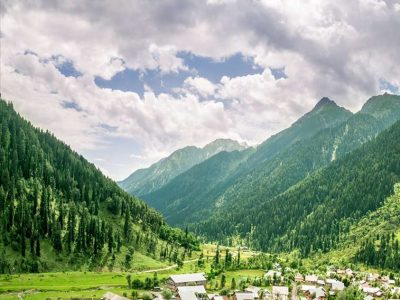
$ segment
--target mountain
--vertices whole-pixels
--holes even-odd
[[[214,238],[221,237],[230,228],[232,220],[239,220],[235,228],[244,229],[240,234],[246,234],[249,243],[260,249],[279,252],[300,249],[302,254],[306,256],[317,250],[327,251],[333,248],[342,236],[346,236],[351,225],[371,211],[378,209],[383,203],[385,198],[390,195],[394,184],[400,181],[400,122],[396,122],[390,129],[381,132],[378,136],[342,158],[334,161],[327,166],[318,170],[298,183],[276,196],[256,204],[250,209],[238,211],[231,211],[231,215],[214,215],[214,220],[208,220],[197,226],[199,233],[215,234]]]
[[[297,142],[311,137],[322,129],[334,127],[339,124],[345,121],[352,116],[351,112],[339,106],[333,101],[326,97],[324,97],[318,102],[312,110],[303,116],[288,128],[272,136],[260,145],[250,160],[253,164],[250,166],[258,165],[262,161],[269,159],[278,153],[283,151]]]
[[[150,166],[149,168],[137,170],[124,180],[118,183],[124,190],[133,195],[142,195],[147,194],[164,186],[174,178],[197,164],[205,160],[222,151],[228,152],[238,150],[242,150],[246,148],[246,146],[229,139],[218,139],[201,148],[190,146],[177,150],[167,157]]]
[[[383,121],[386,124],[391,124],[398,120],[398,112],[400,109],[400,105],[399,96],[386,93],[382,96],[375,96],[370,98],[363,106],[361,110],[362,113],[371,115],[378,119]]]
[[[305,219],[304,215],[292,215],[293,219],[287,220],[286,215],[290,215],[290,207],[297,208],[297,201],[302,195],[292,198],[284,205],[279,201],[297,186],[301,186],[311,178],[326,168],[337,163],[367,143],[375,140],[380,133],[400,118],[399,96],[384,95],[370,98],[362,110],[353,115],[327,99],[322,99],[311,112],[302,117],[289,128],[270,138],[256,149],[232,153],[222,153],[201,163],[185,172],[160,189],[142,197],[151,205],[155,207],[163,213],[169,223],[181,226],[187,226],[207,239],[229,244],[238,237],[248,245],[266,250],[284,251],[293,249],[286,244],[291,243],[308,255],[312,251],[302,244],[283,239],[289,233],[282,222],[290,223]],[[330,235],[333,241],[316,242],[312,248],[326,250],[335,244],[335,237]],[[317,190],[319,186],[316,182],[315,186],[306,185],[311,192]],[[308,211],[311,217],[317,207],[312,207]],[[334,227],[335,221],[331,218],[329,225]],[[330,188],[337,190],[334,182]],[[328,174],[326,180],[335,176]],[[309,206],[304,203],[304,211]],[[298,231],[291,231],[294,236]],[[284,212],[280,215],[279,208]],[[381,197],[387,196],[383,192]],[[380,162],[378,158],[375,164]]]
[[[146,195],[142,195],[143,199],[158,210],[162,212],[169,223],[180,225],[200,221],[209,216],[231,199],[222,195],[230,188],[246,179],[256,169],[262,171],[269,169],[266,165],[276,156],[282,156],[288,148],[300,141],[305,140],[322,129],[329,128],[347,120],[351,117],[352,113],[338,106],[331,99],[323,98],[312,110],[287,129],[273,136],[255,149],[250,149],[236,153],[220,153],[217,157],[209,159],[185,172],[160,189]]]
[[[130,269],[133,255],[139,253],[153,256],[149,260],[165,258],[166,246],[172,252],[183,253],[199,246],[196,238],[192,235],[166,225],[161,215],[142,201],[128,194],[118,187],[116,183],[103,175],[97,168],[57,139],[51,133],[35,128],[15,112],[12,105],[0,100],[0,272],[31,272],[79,269],[84,267],[90,270],[99,270],[106,267]]]

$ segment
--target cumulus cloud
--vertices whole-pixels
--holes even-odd
[[[17,109],[37,125],[50,130],[77,150],[86,153],[90,159],[115,178],[121,178],[136,168],[148,164],[178,148],[191,144],[201,146],[215,138],[225,137],[256,144],[290,124],[314,105],[319,97],[328,96],[347,108],[357,110],[368,97],[380,92],[382,79],[398,88],[400,84],[400,33],[400,0],[319,1],[315,0],[299,1],[220,1],[183,1],[173,0],[160,2],[136,1],[134,5],[129,1],[21,1],[1,1],[1,94],[14,102]],[[157,94],[147,87],[142,97],[138,93],[99,88],[93,79],[97,76],[107,79],[128,68],[141,71],[156,70],[162,76],[166,74],[179,74],[191,71],[181,56],[182,51],[219,61],[238,53],[251,58],[264,69],[263,73],[230,78],[229,73],[216,82],[191,74],[184,80],[182,86],[169,93]],[[100,149],[117,153],[122,146],[110,141],[115,138],[130,139],[140,146],[126,154],[99,161],[93,151]],[[71,62],[81,76],[64,76],[56,67],[66,61]],[[270,68],[284,68],[286,77],[276,80],[271,73]]]
[[[201,77],[188,77],[184,82],[184,87],[188,89],[192,92],[196,93],[203,97],[207,97],[213,95],[216,89],[216,86],[209,80],[205,78]]]

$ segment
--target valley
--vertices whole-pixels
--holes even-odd
[[[396,295],[400,273],[399,224],[400,142],[400,96],[385,95],[371,98],[359,113],[352,114],[325,97],[314,109],[285,130],[256,147],[245,148],[231,141],[218,140],[212,154],[185,170],[175,154],[157,164],[158,171],[140,170],[149,174],[148,181],[158,182],[157,174],[163,178],[160,189],[142,196],[147,203],[122,191],[113,181],[103,176],[100,171],[49,133],[36,129],[18,115],[10,104],[1,101],[1,144],[0,161],[2,165],[0,196],[2,212],[2,235],[0,254],[0,299],[102,298],[107,292],[134,298],[150,299],[156,296],[159,288],[168,291],[168,278],[174,274],[204,273],[207,279],[206,293],[236,296],[254,289],[259,297],[275,300],[274,289],[288,288],[292,294],[325,293],[323,297],[342,297],[354,286],[360,286],[359,298],[368,295],[370,289],[380,293],[377,297]],[[296,281],[299,276],[312,274],[327,283],[322,287],[304,280]],[[331,279],[340,281],[345,287],[329,295]],[[361,282],[369,276],[376,278],[363,286]],[[337,272],[351,268],[352,275]],[[160,214],[150,206],[164,213],[167,223]],[[281,279],[269,275],[279,272]],[[174,164],[166,163],[173,157]],[[167,165],[168,173],[161,171]]]

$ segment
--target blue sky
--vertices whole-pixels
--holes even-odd
[[[198,56],[188,52],[177,53],[177,57],[182,58],[184,65],[188,67],[188,70],[164,74],[159,69],[151,70],[136,70],[128,68],[114,75],[111,79],[107,80],[96,76],[95,81],[98,86],[102,88],[108,88],[116,90],[136,92],[143,97],[146,85],[157,94],[162,93],[172,93],[174,88],[178,88],[182,86],[185,79],[192,76],[206,78],[214,83],[218,83],[223,76],[233,77],[257,74],[261,74],[264,69],[255,64],[251,57],[246,57],[239,53],[220,60],[216,60],[211,57]],[[59,69],[65,75],[74,73],[71,69],[71,64],[68,68]],[[276,70],[276,76],[282,76],[282,70]]]
[[[134,4],[122,0],[117,7],[114,2],[103,0],[96,1],[84,0],[67,5],[49,0],[27,1],[17,0],[2,3],[0,79],[2,96],[13,103],[18,112],[36,126],[50,131],[96,165],[106,174],[115,179],[122,179],[138,168],[146,167],[176,150],[188,145],[202,146],[218,138],[228,138],[255,145],[288,126],[314,106],[325,95],[355,113],[369,97],[386,92],[399,94],[400,80],[400,41],[398,31],[400,27],[400,0],[371,0],[299,1],[231,1],[173,0],[161,3],[141,1]]]

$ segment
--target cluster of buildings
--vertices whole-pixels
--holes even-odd
[[[243,291],[235,291],[230,299],[237,300],[324,300],[331,296],[335,295],[346,288],[345,282],[356,286],[363,292],[365,296],[364,300],[373,300],[387,295],[385,293],[393,295],[396,294],[400,295],[400,287],[395,287],[395,281],[386,276],[380,276],[377,274],[366,274],[356,273],[349,269],[344,270],[339,269],[335,270],[328,270],[326,277],[313,274],[304,275],[297,273],[294,277],[294,282],[291,290],[283,284],[284,280],[281,270],[269,270],[263,277],[273,279],[274,284],[271,289],[254,286],[249,286]],[[203,273],[195,273],[193,274],[187,274],[171,275],[166,282],[166,287],[172,291],[173,295],[171,299],[176,300],[228,300],[228,296],[208,293],[206,292],[207,279]],[[164,300],[161,290],[151,292],[155,300]],[[128,298],[112,298],[111,294],[103,299],[112,300],[124,300]]]
[[[212,294],[207,293],[206,288],[207,280],[202,272],[193,274],[171,275],[167,281],[167,287],[174,293],[177,300],[228,300],[228,297],[224,295]],[[260,300],[261,298],[275,300],[287,300],[289,295],[289,289],[285,286],[272,286],[272,293],[269,290],[260,288],[255,286],[248,286],[243,292],[237,291],[233,294],[233,300]],[[160,292],[155,294],[158,300],[163,300],[160,296]]]
[[[392,295],[400,295],[400,287],[395,286],[395,280],[391,279],[387,276],[380,276],[379,274],[363,273],[359,273],[355,272],[349,268],[347,269],[336,269],[332,268],[327,271],[325,279],[324,277],[313,274],[309,275],[296,274],[295,278],[295,282],[301,285],[300,290],[306,299],[318,300],[322,300],[326,299],[328,295],[334,295],[341,291],[343,291],[346,287],[345,283],[337,278],[346,278],[348,282],[347,283],[357,287],[362,291],[365,296],[364,300],[371,300],[383,297],[386,293]]]

